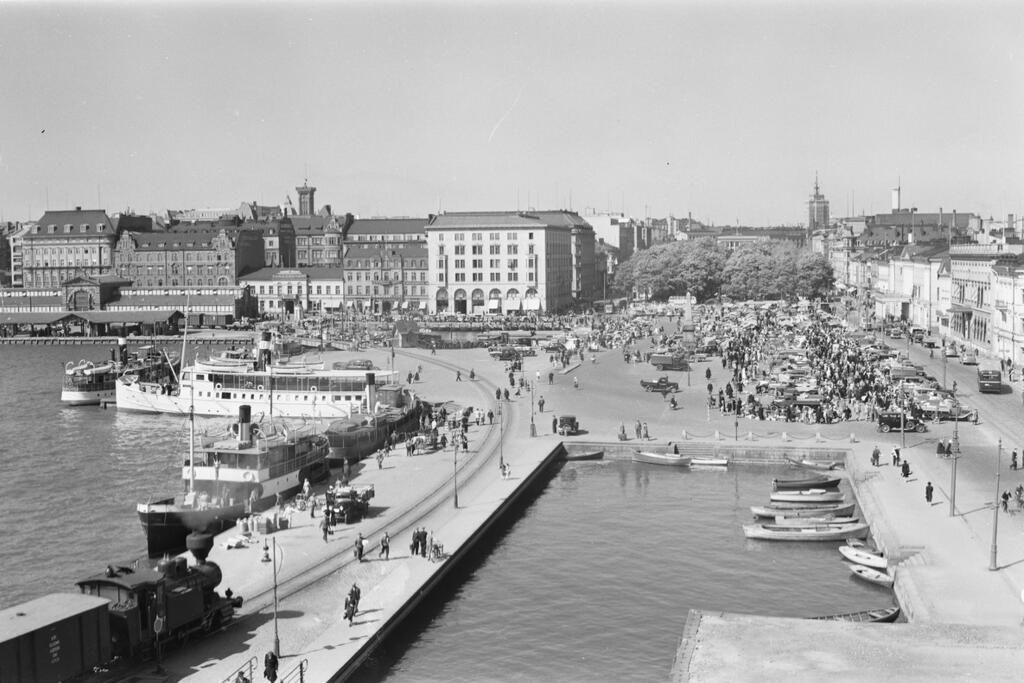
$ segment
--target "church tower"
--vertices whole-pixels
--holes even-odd
[[[304,185],[300,187],[295,187],[298,193],[299,203],[299,215],[304,216],[312,216],[315,212],[315,204],[314,199],[316,188],[308,185],[308,180],[304,180]]]
[[[829,227],[830,222],[829,211],[829,203],[820,192],[817,174],[816,172],[814,188],[814,191],[808,203],[808,240],[815,230]]]

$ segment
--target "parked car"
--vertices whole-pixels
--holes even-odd
[[[562,415],[558,417],[558,433],[563,436],[574,435],[578,433],[579,429],[579,424],[575,415]]]
[[[947,345],[944,350],[944,355],[947,357],[958,357],[958,352],[955,345]]]
[[[347,362],[344,369],[353,370],[372,370],[376,369],[371,360],[367,359],[354,359]]]
[[[927,348],[934,348],[938,347],[940,342],[938,338],[933,336],[927,336],[923,339],[922,344]]]
[[[978,365],[978,357],[976,352],[972,351],[968,351],[963,354],[960,358],[961,364],[966,365]]]
[[[901,427],[905,431],[925,432],[927,428],[925,424],[915,419],[910,415],[898,412],[887,412],[879,415],[878,424],[877,429],[885,434],[893,430],[900,431]]]

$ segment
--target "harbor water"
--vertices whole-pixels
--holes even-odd
[[[358,681],[663,680],[669,671],[689,608],[797,617],[852,611],[891,604],[891,593],[853,578],[836,551],[837,543],[776,543],[744,539],[741,526],[751,521],[748,506],[767,502],[772,477],[794,476],[792,470],[764,465],[689,471],[621,461],[569,463],[561,467],[496,538],[459,571],[362,667]],[[145,543],[135,511],[136,502],[181,490],[180,467],[186,449],[187,422],[182,417],[139,415],[92,407],[68,408],[59,403],[61,371],[66,360],[103,359],[110,351],[102,346],[0,347],[0,460],[6,483],[0,503],[6,541],[0,547],[0,608],[51,592],[75,591],[74,580],[144,554]],[[197,420],[198,428],[224,429],[223,420]]]

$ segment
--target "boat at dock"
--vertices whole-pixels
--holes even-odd
[[[901,612],[899,605],[886,608],[868,610],[830,615],[810,617],[812,619],[821,620],[844,621],[862,623],[891,623],[897,620]]]
[[[129,355],[126,342],[121,344],[119,339],[119,349],[111,354],[113,358],[108,361],[94,362],[83,360],[76,363],[70,361],[65,364],[60,401],[73,406],[94,405],[114,402],[116,398],[116,386],[120,377],[139,378],[156,386],[164,387],[170,385],[179,366],[177,354],[167,356],[151,346],[143,346]]]
[[[751,511],[754,516],[759,517],[774,518],[780,516],[791,518],[798,517],[819,517],[827,515],[843,516],[852,514],[855,506],[853,503],[843,504],[825,504],[817,506],[795,503],[775,503],[768,506],[751,506]]]
[[[863,523],[853,523],[845,525],[821,525],[813,527],[789,527],[772,524],[752,524],[743,526],[744,534],[747,538],[767,540],[796,541],[841,541],[848,537],[865,537],[869,530],[868,525]]]
[[[191,412],[201,416],[234,416],[241,405],[250,405],[253,413],[280,417],[305,417],[317,419],[337,419],[359,414],[373,414],[389,407],[401,407],[413,399],[398,383],[398,373],[394,371],[345,369],[335,370],[304,363],[275,364],[272,360],[269,334],[259,342],[257,359],[252,363],[235,361],[221,364],[204,361],[183,368],[177,386],[169,387],[136,378],[117,381],[115,394],[119,410],[187,415]]]
[[[844,493],[837,491],[830,491],[823,489],[806,489],[795,491],[773,491],[769,499],[773,502],[806,503],[814,504],[827,503],[841,503],[844,499]]]
[[[812,489],[812,488],[823,489],[837,488],[841,480],[839,477],[832,477],[817,476],[813,477],[796,479],[772,479],[773,490],[780,491]]]
[[[599,460],[603,459],[604,454],[604,450],[582,451],[575,452],[567,450],[565,458],[568,461],[584,461]]]
[[[795,527],[827,526],[852,524],[858,522],[859,518],[854,516],[836,517],[780,517],[775,518],[774,524],[778,526]]]
[[[877,570],[860,564],[850,563],[847,565],[853,574],[858,577],[875,584],[887,587],[892,587],[895,578],[886,572]]]
[[[632,460],[636,462],[641,462],[651,464],[672,466],[679,467],[689,467],[693,458],[690,456],[672,453],[659,453],[647,451],[642,451],[636,450],[632,456]]]
[[[856,547],[848,545],[839,546],[838,550],[843,557],[852,562],[858,564],[877,569],[885,570],[888,566],[888,560],[880,554],[870,551],[864,547]]]
[[[728,467],[728,459],[724,458],[693,457],[691,461],[691,466],[698,467]]]
[[[844,464],[840,461],[816,461],[786,457],[787,461],[796,466],[817,470],[827,471],[831,471],[844,468]]]
[[[182,477],[186,485],[184,495],[137,504],[137,511],[145,536],[150,557],[184,548],[187,535],[193,531],[216,534],[232,526],[240,518],[266,510],[276,504],[279,498],[286,498],[301,490],[305,480],[315,483],[329,476],[327,438],[311,425],[293,426],[279,420],[269,420],[255,424],[250,424],[251,414],[249,406],[241,406],[237,423],[220,435],[200,435],[196,444],[194,421],[190,420],[190,452],[182,467]]]
[[[383,448],[390,433],[395,442],[410,432],[415,432],[418,428],[420,411],[418,402],[401,408],[390,408],[377,414],[367,415],[361,414],[333,421],[327,427],[325,433],[330,445],[329,462],[333,467],[347,462],[351,463],[362,459]]]

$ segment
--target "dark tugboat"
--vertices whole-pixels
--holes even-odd
[[[330,473],[327,460],[329,445],[326,437],[314,431],[312,425],[290,426],[277,419],[250,425],[250,406],[239,406],[239,419],[220,437],[201,436],[197,445],[193,426],[190,420],[190,453],[181,470],[186,490],[181,496],[138,504],[137,509],[147,541],[149,555],[156,556],[183,548],[190,530],[215,534],[233,526],[238,519],[268,509],[276,503],[278,494],[284,499],[299,491],[307,478],[312,483],[325,479]]]

